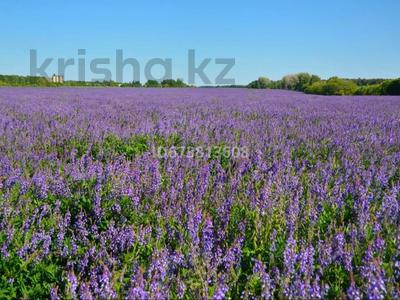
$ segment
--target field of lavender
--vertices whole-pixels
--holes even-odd
[[[239,299],[288,299],[349,298],[387,299],[400,297],[400,97],[324,97],[277,90],[215,89],[60,89],[2,88],[0,94],[0,298],[105,299],[119,298],[138,299]],[[248,157],[226,157],[217,152],[210,156],[194,157],[179,155],[159,157],[153,149],[179,147],[247,147]]]

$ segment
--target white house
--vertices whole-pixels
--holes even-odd
[[[64,83],[64,77],[63,75],[59,75],[53,74],[51,78],[49,78],[49,81],[53,83]]]

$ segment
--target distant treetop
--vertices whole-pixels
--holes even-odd
[[[256,89],[284,89],[305,92],[310,94],[331,95],[400,95],[400,79],[393,80],[377,79],[344,79],[336,77],[329,78],[328,80],[321,80],[321,78],[316,75],[312,75],[308,73],[298,73],[284,76],[281,80],[276,81],[272,81],[265,77],[261,77],[251,83],[246,87]]]

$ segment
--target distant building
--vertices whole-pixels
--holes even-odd
[[[51,78],[49,78],[49,81],[53,83],[59,83],[63,84],[64,82],[64,77],[63,75],[59,75],[53,74]]]

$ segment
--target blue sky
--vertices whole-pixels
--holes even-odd
[[[318,0],[244,1],[165,1],[160,0],[146,1],[74,1],[19,0],[19,1],[0,1],[0,74],[29,74],[29,49],[37,49],[40,64],[46,57],[59,58],[78,58],[77,50],[83,48],[87,50],[85,58],[88,65],[91,59],[107,57],[115,61],[115,49],[123,49],[125,58],[136,58],[141,64],[141,75],[147,60],[156,57],[173,59],[173,77],[187,79],[187,49],[196,49],[196,59],[200,61],[205,58],[236,58],[236,64],[227,77],[234,77],[237,83],[246,83],[260,76],[267,76],[273,79],[279,79],[285,74],[305,71],[317,74],[325,78],[335,75],[343,77],[382,77],[389,78],[400,77],[400,20],[398,16],[400,9],[400,0],[350,0],[322,1]],[[205,70],[212,81],[222,67],[213,63]],[[66,70],[67,79],[77,79],[77,65]],[[123,81],[130,81],[132,72],[126,67]],[[54,61],[48,69],[48,73],[56,72],[57,65]],[[112,63],[109,67],[115,80],[115,68]],[[162,70],[156,67],[153,74],[161,74]],[[87,78],[91,79],[89,70]]]

